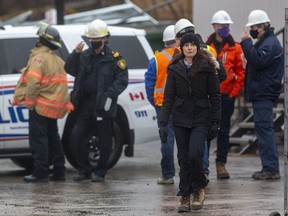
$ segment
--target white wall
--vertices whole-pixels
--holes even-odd
[[[241,35],[245,26],[247,22],[249,13],[253,10],[258,9],[264,10],[268,15],[271,21],[271,26],[275,28],[275,33],[280,29],[284,28],[285,24],[285,8],[288,8],[288,0],[193,0],[193,7],[192,9],[193,13],[192,21],[196,28],[196,32],[202,35],[204,42],[207,38],[213,31],[211,20],[213,14],[219,10],[224,10],[228,12],[232,19],[234,23],[230,25],[230,32],[236,41],[240,41]],[[278,38],[282,42],[282,36]],[[247,29],[250,30],[250,28]]]

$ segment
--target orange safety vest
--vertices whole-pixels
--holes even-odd
[[[163,101],[164,97],[164,91],[166,83],[167,75],[167,71],[169,63],[172,58],[175,51],[175,48],[165,48],[160,52],[156,52],[154,58],[155,58],[156,66],[156,81],[154,89],[154,104],[157,106],[162,106]]]

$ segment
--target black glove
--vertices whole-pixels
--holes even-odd
[[[162,143],[166,143],[167,141],[168,132],[167,127],[163,126],[160,126],[159,129],[159,135]]]
[[[207,136],[208,141],[210,141],[214,139],[218,136],[218,133],[220,128],[220,124],[217,122],[213,122],[209,128],[208,134],[208,138]]]

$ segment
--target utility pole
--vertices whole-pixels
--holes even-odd
[[[64,24],[64,0],[54,0],[54,4],[57,12],[57,24],[59,25]]]
[[[284,215],[287,216],[288,214],[287,204],[288,188],[288,153],[288,104],[288,8],[286,8],[285,11],[285,24],[284,39],[285,43],[283,44],[284,48],[285,62],[284,84],[284,107],[285,111],[284,128],[284,178]]]

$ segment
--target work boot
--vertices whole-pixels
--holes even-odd
[[[225,163],[219,162],[217,162],[216,165],[217,175],[217,179],[229,179],[230,177],[230,176],[225,167]]]
[[[82,182],[91,181],[91,175],[79,175],[74,177],[73,176],[73,181],[76,182]]]
[[[61,181],[65,181],[66,180],[65,175],[52,175],[48,178],[52,181],[58,181],[56,182]]]
[[[172,176],[172,178],[166,178],[162,176],[157,179],[157,184],[161,184],[165,185],[170,184],[174,184],[174,180]]]
[[[104,182],[104,178],[96,175],[92,177],[91,181],[94,182]]]
[[[253,179],[258,180],[276,180],[281,178],[280,174],[279,173],[275,173],[267,171],[256,171],[258,172],[254,172],[252,176]]]
[[[191,208],[190,210],[190,195],[184,197],[183,196],[181,197],[180,202],[181,203],[179,207],[178,208],[178,213],[189,212],[190,212]]]
[[[199,188],[195,190],[194,191],[193,197],[192,208],[194,210],[198,210],[202,208],[203,208],[204,201],[205,197],[205,192],[203,188]]]
[[[49,178],[47,177],[41,178],[37,177],[32,174],[32,175],[23,176],[25,177],[23,178],[24,182],[31,183],[44,182],[48,182],[49,180]]]

